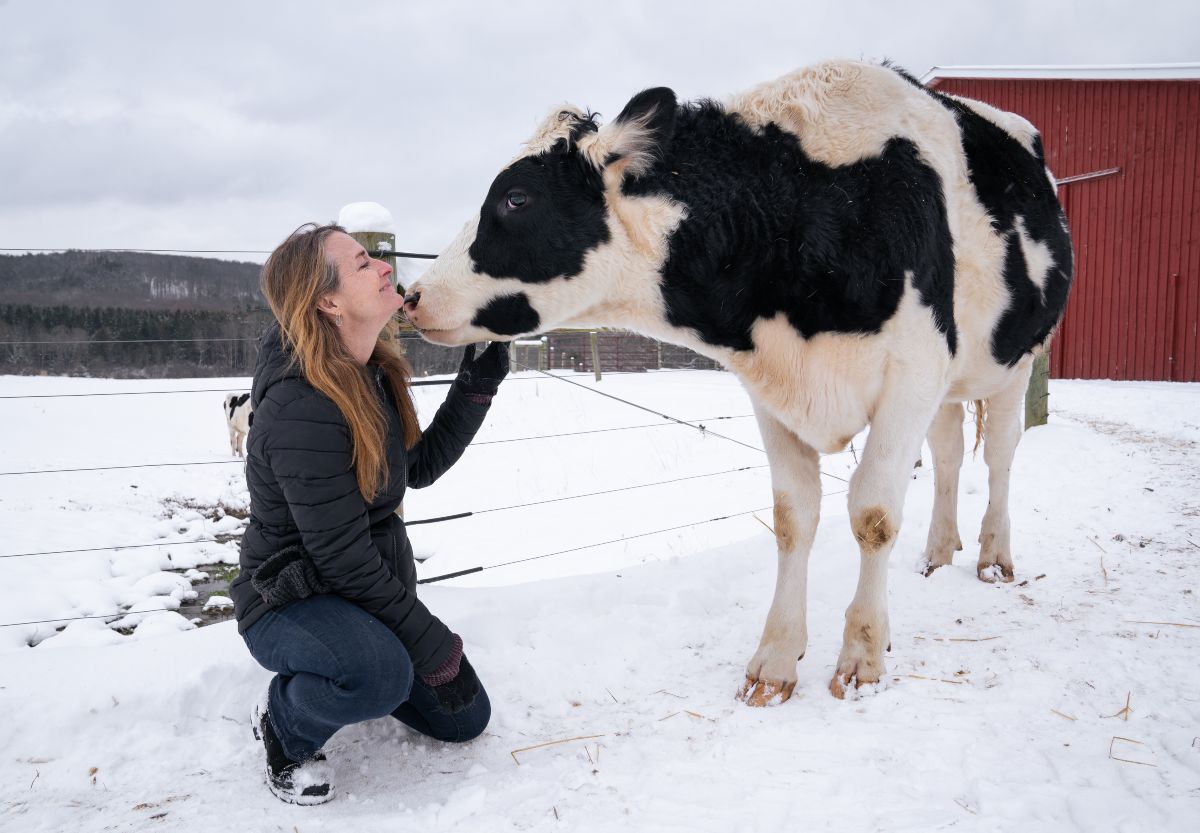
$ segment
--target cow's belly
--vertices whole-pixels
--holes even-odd
[[[985,400],[1009,386],[1017,377],[1024,378],[1033,359],[1032,355],[1025,356],[1017,365],[1010,367],[996,363],[988,354],[981,354],[976,359],[956,363],[953,368],[949,387],[945,399],[946,403],[979,400]]]
[[[820,334],[804,340],[781,314],[774,319],[757,321],[754,330],[755,350],[735,353],[725,359],[727,366],[739,377],[758,406],[782,423],[803,441],[820,452],[829,453],[843,450],[854,436],[866,426],[883,383],[886,355],[879,337],[830,333]]]

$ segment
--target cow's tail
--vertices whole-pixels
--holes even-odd
[[[986,402],[983,400],[974,400],[974,416],[976,431],[976,435],[975,444],[972,450],[972,454],[976,453],[985,435]]]

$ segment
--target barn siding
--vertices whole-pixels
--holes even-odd
[[[1050,370],[1055,377],[1148,380],[1200,381],[1200,194],[1197,163],[1200,122],[1200,81],[1138,81],[966,79],[940,78],[931,83],[938,90],[981,100],[1025,116],[1041,130],[1049,167],[1060,178],[1118,167],[1121,173],[1104,178],[1061,185],[1060,194],[1070,220],[1076,252],[1076,281],[1063,324],[1054,343]]]

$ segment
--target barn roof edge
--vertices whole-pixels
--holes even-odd
[[[919,78],[920,82],[927,85],[937,80],[969,79],[1025,80],[1030,79],[1079,80],[1200,80],[1200,62],[1190,63],[1119,64],[1107,65],[1086,65],[934,66]]]

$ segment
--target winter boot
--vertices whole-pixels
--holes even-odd
[[[255,739],[263,742],[266,752],[265,779],[268,787],[275,796],[285,802],[300,805],[316,805],[326,803],[334,797],[332,770],[323,754],[319,751],[305,761],[297,762],[288,758],[268,716],[265,697],[253,707],[251,724]]]

